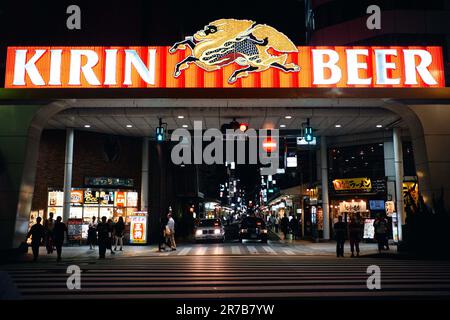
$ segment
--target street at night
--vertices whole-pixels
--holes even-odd
[[[424,318],[435,317],[450,299],[450,23],[450,0],[251,0],[205,1],[110,0],[106,1],[70,0],[2,1],[0,5],[0,305],[14,308],[13,316],[28,318],[16,311],[29,311],[31,320],[41,315],[65,318],[66,313],[91,318],[93,308],[104,319],[125,310],[127,318],[201,319],[266,318],[277,319],[327,316],[331,318],[394,318],[393,309],[404,318],[418,310],[429,312]]]

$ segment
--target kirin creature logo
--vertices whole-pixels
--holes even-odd
[[[287,53],[294,52],[298,52],[297,48],[284,34],[269,26],[264,24],[258,24],[250,20],[220,19],[212,22],[196,33],[182,41],[175,43],[169,50],[170,53],[174,53],[178,50],[185,50],[187,45],[193,53],[175,65],[174,77],[179,77],[182,71],[188,67],[192,63],[207,71],[214,71],[219,69],[234,62],[243,67],[237,70],[229,77],[228,82],[233,83],[240,78],[246,77],[253,72],[260,72],[268,69],[272,67],[280,69],[285,72],[298,72],[301,68],[293,63],[286,63],[287,57]],[[268,53],[270,48],[280,53],[279,55]]]

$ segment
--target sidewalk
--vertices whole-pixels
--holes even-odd
[[[119,259],[129,257],[141,258],[163,256],[179,256],[194,255],[198,256],[221,255],[225,256],[246,255],[283,255],[317,257],[336,257],[336,244],[334,241],[318,243],[304,240],[277,240],[275,241],[270,241],[266,244],[255,242],[245,242],[241,244],[237,242],[215,243],[198,244],[190,243],[185,243],[179,244],[176,251],[170,251],[159,252],[156,245],[142,246],[124,246],[124,251],[117,251],[113,256],[108,249],[106,255],[108,259]],[[98,259],[98,248],[90,250],[87,245],[79,246],[71,246],[63,247],[63,263],[90,263]],[[360,243],[361,257],[367,257],[377,255],[377,245],[374,243]],[[2,263],[28,262],[32,260],[31,247],[27,254],[15,257],[5,260],[3,259]],[[56,252],[50,255],[47,254],[45,247],[41,247],[38,261],[43,262],[56,262]],[[397,256],[396,247],[392,246],[390,251],[387,251],[382,255]],[[345,256],[350,257],[350,249],[349,242],[345,243]]]

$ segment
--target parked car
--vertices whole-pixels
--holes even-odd
[[[264,220],[260,218],[254,217],[245,217],[241,222],[239,236],[240,243],[244,240],[259,240],[264,243],[267,243],[268,235],[268,231]]]
[[[198,224],[195,231],[195,238],[196,242],[207,240],[214,240],[223,242],[225,239],[225,232],[220,219],[201,219]]]

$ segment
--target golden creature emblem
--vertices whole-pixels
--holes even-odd
[[[178,50],[185,50],[187,45],[193,53],[180,62],[175,65],[174,77],[179,77],[182,71],[188,67],[192,63],[207,71],[211,71],[218,70],[225,66],[234,62],[243,67],[237,70],[229,77],[228,82],[233,83],[240,78],[246,77],[253,72],[260,72],[268,69],[272,67],[280,69],[285,72],[298,72],[301,68],[293,63],[286,63],[287,57],[287,53],[294,52],[298,52],[296,47],[287,36],[273,28],[264,24],[257,24],[252,20],[220,19],[207,24],[204,28],[193,35],[180,42],[176,42],[169,50],[170,53],[174,53]],[[280,53],[279,55],[269,53],[269,47]]]

